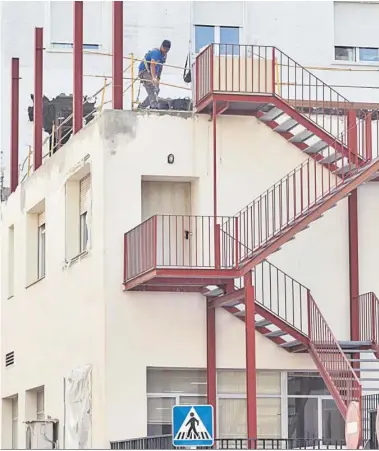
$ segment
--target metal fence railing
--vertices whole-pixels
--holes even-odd
[[[307,439],[295,438],[291,439],[271,438],[259,438],[255,439],[239,438],[220,438],[215,440],[214,447],[197,447],[197,449],[265,449],[269,450],[276,449],[286,449],[290,450],[299,449],[344,449],[346,443],[340,440],[326,439]],[[111,442],[111,449],[181,449],[173,447],[171,434],[162,436],[148,437]]]

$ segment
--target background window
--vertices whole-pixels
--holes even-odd
[[[354,61],[356,60],[355,55],[355,48],[351,47],[335,47],[335,60],[344,61]]]
[[[288,373],[288,395],[300,395],[304,396],[309,395],[329,395],[328,390],[322,378],[317,375],[317,373],[306,373],[301,372],[297,373]]]
[[[379,49],[377,48],[359,48],[359,60],[363,62],[379,62]]]
[[[45,232],[44,213],[39,214],[38,238],[38,279],[45,277],[46,261],[46,236]]]
[[[164,369],[154,369],[150,368],[147,373],[147,393],[165,393],[194,394],[205,395],[207,394],[206,371],[202,370],[186,370]]]
[[[237,398],[220,398],[218,401],[218,408],[219,438],[247,438],[247,422],[246,424],[247,406],[246,398],[239,399]]]
[[[36,395],[36,413],[37,419],[44,419],[45,415],[44,414],[44,389],[38,389]]]
[[[239,27],[219,26],[215,26],[195,25],[195,52],[198,53],[202,48],[207,46],[212,43],[216,43],[220,44],[219,49],[220,54],[239,55],[239,39],[240,29]]]
[[[167,435],[172,433],[172,428],[171,424],[172,420],[172,408],[176,403],[176,397],[155,397],[153,398],[148,398],[147,403],[147,415],[148,419],[147,424],[147,435],[150,436],[163,435]]]
[[[79,248],[80,253],[84,252],[87,248],[88,238],[88,229],[87,222],[89,202],[90,188],[90,173],[80,181],[80,203],[79,207],[80,213],[80,228],[79,232],[80,238],[80,250]]]
[[[199,53],[202,48],[207,46],[210,44],[215,42],[215,27],[213,26],[204,26],[196,25],[195,28],[195,53]]]
[[[345,439],[345,423],[333,399],[321,399],[322,407],[322,437],[324,445],[331,444],[332,442],[337,440],[343,442]]]
[[[302,438],[309,439],[318,438],[318,398],[288,398],[288,438],[300,439]]]
[[[18,396],[12,398],[12,445],[12,449],[18,449]]]
[[[226,27],[220,26],[220,44],[226,44],[224,45],[220,45],[220,54],[227,55],[239,55],[239,33],[240,31],[239,27]]]
[[[49,2],[50,14],[50,41],[53,48],[69,49],[72,48],[73,38],[73,2],[64,1]],[[99,48],[99,44],[95,47],[90,47],[101,43],[103,25],[102,2],[96,1],[87,1],[83,3],[83,20],[84,24],[83,29],[83,48],[90,49],[95,48]]]
[[[164,369],[155,369],[151,368],[147,370],[147,408],[148,412],[147,421],[147,432],[148,436],[164,435],[172,433],[171,423],[172,419],[172,406],[180,404],[190,405],[195,404],[207,404],[207,397],[206,372],[203,370],[186,370]]]

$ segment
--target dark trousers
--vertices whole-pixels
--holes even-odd
[[[139,77],[147,93],[147,97],[145,99],[140,105],[141,108],[146,108],[150,105],[150,108],[158,108],[158,102],[159,86],[154,85],[151,73],[146,70],[139,73]]]

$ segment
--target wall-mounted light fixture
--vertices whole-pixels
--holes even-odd
[[[174,162],[174,158],[175,158],[173,154],[169,154],[167,158],[168,165],[169,164],[173,164]]]

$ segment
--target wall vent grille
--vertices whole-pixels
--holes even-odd
[[[14,351],[10,352],[5,355],[5,366],[8,367],[14,364]]]

